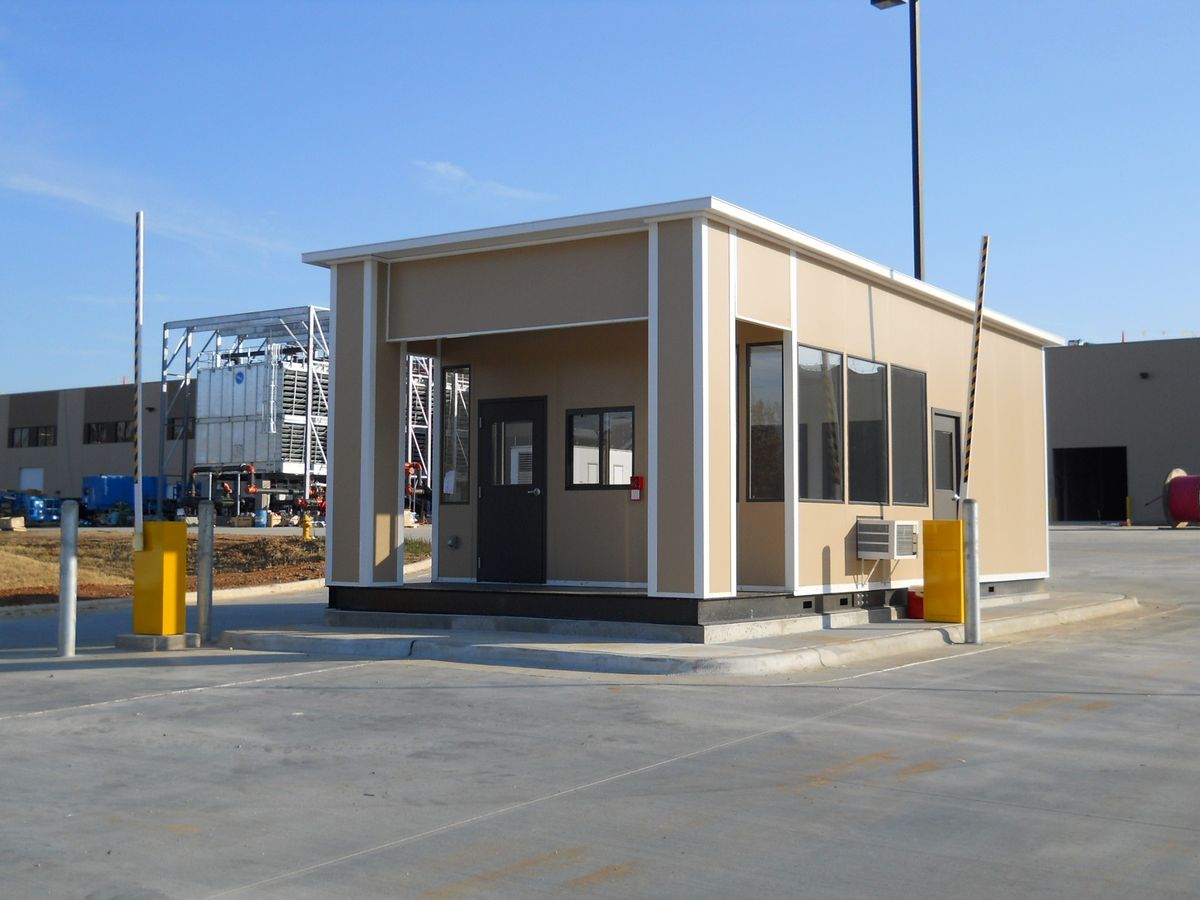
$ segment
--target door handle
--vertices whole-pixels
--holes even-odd
[[[535,496],[541,496],[542,492],[540,488],[535,487],[527,491],[527,494]]]

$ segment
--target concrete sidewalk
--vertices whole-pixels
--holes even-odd
[[[768,675],[844,666],[885,658],[931,651],[964,643],[963,626],[894,618],[891,609],[832,614],[804,632],[708,644],[509,631],[414,628],[373,628],[325,627],[300,629],[232,630],[222,632],[216,645],[223,648],[345,657],[438,660],[465,663],[652,675],[684,674]],[[982,638],[986,642],[1022,632],[1062,627],[1137,610],[1138,601],[1132,596],[1058,593],[983,611]]]

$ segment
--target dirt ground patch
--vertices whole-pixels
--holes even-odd
[[[304,541],[292,534],[261,535],[216,535],[214,545],[214,588],[253,586],[322,578],[324,574],[324,540]],[[57,531],[0,532],[0,606],[48,602],[58,599],[59,535]],[[82,599],[128,596],[132,593],[133,556],[130,532],[90,532],[82,529],[79,536],[78,573],[78,596]],[[416,562],[431,555],[428,541],[410,540],[405,543],[406,563]],[[188,550],[188,590],[195,590],[196,536],[190,531]]]

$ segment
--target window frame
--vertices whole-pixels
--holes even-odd
[[[745,482],[746,488],[744,500],[749,503],[786,503],[786,470],[781,472],[780,494],[777,498],[755,497],[752,492],[752,468],[753,450],[752,433],[753,427],[752,416],[751,393],[752,382],[750,370],[754,347],[779,347],[781,354],[780,383],[781,399],[785,393],[786,375],[783,368],[786,364],[785,341],[761,341],[745,343],[745,405],[746,415],[745,438]],[[781,446],[786,445],[787,413],[786,407],[782,412],[781,428],[783,439]],[[781,457],[784,467],[788,464],[786,457],[781,448]]]
[[[930,507],[932,502],[931,467],[930,463],[931,449],[932,416],[928,401],[928,372],[905,366],[888,364],[888,404],[890,408],[894,402],[895,392],[892,380],[895,369],[922,376],[922,401],[921,406],[923,419],[921,431],[924,442],[923,466],[924,472],[923,484],[924,488],[924,501],[916,502],[896,500],[895,451],[895,426],[896,418],[894,409],[889,408],[889,487],[890,505],[920,508]]]
[[[848,450],[846,421],[847,403],[847,377],[848,367],[847,362],[849,355],[846,351],[820,347],[802,342],[797,342],[797,347],[815,351],[819,353],[839,356],[841,373],[840,382],[841,393],[838,412],[839,438],[839,463],[842,475],[840,498],[811,498],[799,497],[799,482],[796,489],[799,502],[808,503],[845,505],[849,502],[848,477]],[[797,358],[796,388],[797,410],[799,406],[799,361]],[[795,464],[799,475],[799,440],[795,449]]]
[[[565,414],[565,490],[570,491],[600,491],[629,490],[629,483],[619,484],[577,484],[573,483],[574,448],[572,418],[579,415],[598,415],[600,419],[599,434],[602,478],[607,469],[606,457],[609,451],[603,417],[607,413],[629,412],[631,421],[631,455],[636,461],[637,419],[635,407],[631,405],[566,409]],[[630,467],[635,470],[630,475],[636,474],[636,464]]]

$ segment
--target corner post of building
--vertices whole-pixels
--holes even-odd
[[[794,249],[790,254],[790,295],[789,330],[785,332],[783,397],[784,405],[784,487],[785,508],[784,515],[785,549],[785,588],[795,596],[799,583],[799,546],[798,523],[799,501],[798,456],[798,399],[796,385],[798,374],[798,259]]]
[[[439,337],[436,342],[435,352],[430,364],[431,400],[429,440],[428,473],[432,514],[431,543],[431,580],[436,581],[440,578],[439,551],[441,528],[440,506],[442,490],[442,454],[441,450],[443,403],[442,375],[441,371],[442,357],[442,341]]]
[[[648,297],[647,426],[647,468],[646,497],[647,532],[647,593],[652,597],[659,592],[658,542],[659,475],[658,466],[659,424],[659,326],[658,319],[659,297],[659,238],[657,222],[649,222],[648,227]],[[436,561],[436,540],[434,551]]]
[[[398,346],[401,388],[397,413],[398,423],[397,447],[399,448],[399,458],[396,465],[398,475],[397,482],[396,508],[399,521],[396,545],[396,580],[399,585],[404,583],[404,568],[406,532],[405,527],[407,523],[404,518],[405,502],[408,483],[407,473],[404,467],[410,446],[409,433],[411,426],[411,367],[409,363],[408,341],[401,341]],[[414,492],[411,506],[415,522],[416,516],[416,496]]]
[[[360,581],[377,585],[394,585],[403,583],[404,476],[407,378],[405,371],[406,343],[388,341],[388,311],[390,284],[390,266],[385,261],[367,260],[367,275],[364,285],[363,440],[363,468],[369,470],[370,492],[364,490],[361,517],[361,546],[367,547],[366,571]]]
[[[329,332],[326,336],[329,362],[327,393],[327,419],[325,453],[326,472],[325,483],[325,577],[327,584],[334,581],[334,549],[332,521],[333,516],[335,472],[334,450],[336,433],[335,420],[335,408],[337,355],[334,351],[337,345],[337,323],[338,265],[330,265],[330,295],[329,299],[330,317]],[[216,351],[220,352],[220,339],[218,335]]]
[[[363,261],[363,272],[360,397],[360,442],[358,548],[357,582],[364,585],[372,583],[375,557],[374,522],[375,474],[375,434],[374,405],[376,381],[376,310],[377,266],[370,258]]]
[[[693,301],[692,318],[693,340],[693,475],[694,495],[693,518],[693,594],[704,598],[710,594],[711,576],[711,548],[709,524],[711,512],[710,441],[708,433],[710,387],[709,380],[709,350],[710,328],[708,253],[709,232],[707,219],[701,216],[692,218],[692,281]]]

